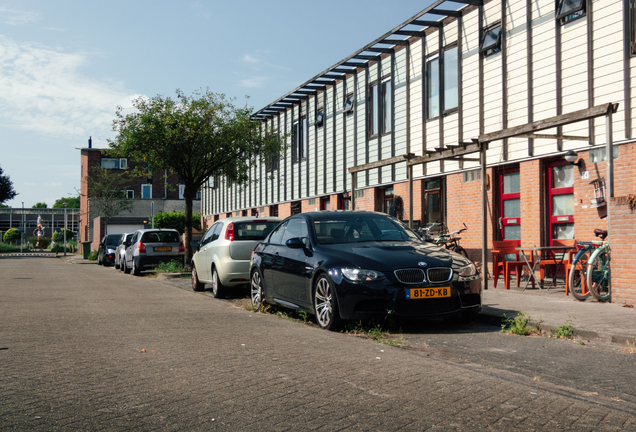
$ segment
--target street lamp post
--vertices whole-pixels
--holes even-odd
[[[25,229],[24,212],[24,202],[22,202],[22,209],[21,232],[21,237],[20,241],[21,245],[20,250],[21,254],[23,252],[24,234]]]
[[[67,217],[67,207],[68,203],[63,203],[64,211],[64,231],[63,235],[64,247],[64,256],[66,256],[66,245]]]

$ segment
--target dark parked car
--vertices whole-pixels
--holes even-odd
[[[98,265],[113,265],[115,262],[115,252],[118,243],[122,237],[122,234],[105,235],[100,242],[98,250]]]
[[[472,320],[481,308],[481,282],[474,264],[462,256],[421,240],[416,233],[394,218],[382,213],[356,211],[300,213],[283,221],[253,252],[250,269],[252,305],[258,308],[265,302],[315,314],[317,323],[323,328],[336,329],[343,320],[368,318],[375,315],[391,313],[397,316],[454,318],[466,322]]]

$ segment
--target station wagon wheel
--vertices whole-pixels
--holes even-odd
[[[204,284],[199,281],[195,265],[193,263],[192,268],[192,287],[193,291],[199,292],[204,290]]]
[[[318,279],[315,285],[314,292],[314,306],[316,321],[318,325],[322,328],[330,330],[336,330],[339,326],[341,322],[340,313],[339,315],[335,290],[331,281],[324,273]]]
[[[216,268],[212,268],[212,293],[215,298],[225,298],[227,294],[226,289],[222,284],[219,279],[218,274]]]
[[[251,279],[251,299],[252,309],[255,311],[261,310],[263,306],[263,282],[260,270],[257,269],[253,271]]]
[[[132,264],[131,273],[136,276],[139,276],[140,274],[140,270],[136,264],[134,259],[133,257]]]

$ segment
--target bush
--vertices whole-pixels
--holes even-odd
[[[9,243],[16,242],[14,241],[20,240],[22,234],[18,232],[18,229],[14,228],[10,228],[12,229],[7,230],[4,235],[3,238],[4,242]]]
[[[157,273],[174,273],[183,271],[183,261],[177,260],[173,260],[167,263],[165,262],[159,263],[156,268]]]
[[[175,229],[182,235],[185,231],[185,213],[172,211],[174,212],[160,212],[155,214],[155,228]],[[197,213],[193,213],[192,218],[192,224],[194,229],[201,230],[201,216]]]
[[[32,245],[33,245],[34,248],[39,248],[41,244],[42,249],[47,249],[51,243],[51,239],[44,237],[29,236],[28,238],[27,236],[27,242]]]
[[[0,253],[11,253],[20,252],[20,247],[18,246],[16,247],[15,245],[7,243],[0,243]]]
[[[66,231],[66,238],[67,242],[73,239],[75,234],[73,231],[68,229],[64,230],[63,229],[59,231],[61,232],[55,232],[52,237],[52,240],[57,243],[63,243],[64,239],[64,231]]]
[[[98,251],[91,251],[88,256],[88,260],[93,260],[91,261],[97,260],[98,256]]]

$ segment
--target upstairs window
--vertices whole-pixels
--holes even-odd
[[[354,100],[353,93],[349,93],[345,98],[344,104],[343,107],[343,113],[347,113],[348,114],[353,112],[354,108]]]
[[[564,24],[585,16],[585,8],[586,0],[560,0],[557,10],[556,18],[561,21],[562,24]]]
[[[266,172],[271,172],[279,169],[279,160],[278,155],[275,154],[265,155],[265,166]],[[273,135],[278,135],[278,131],[277,130],[273,132]]]
[[[322,126],[324,122],[324,112],[323,108],[318,108],[317,113],[315,119],[314,125],[317,127]]]
[[[101,158],[101,168],[106,169],[123,169],[127,167],[127,158]]]
[[[141,198],[144,199],[151,199],[152,197],[152,185],[150,184],[143,184],[145,185],[141,185]]]
[[[426,63],[426,85],[427,119],[432,119],[457,109],[458,105],[459,84],[458,77],[458,49],[456,45],[443,49],[441,58],[438,53],[428,57]],[[440,84],[440,65],[442,66],[443,74],[443,82]],[[444,90],[440,96],[440,89]]]
[[[501,51],[501,24],[497,24],[497,25],[485,30],[484,36],[480,48],[480,52],[486,57]]]
[[[391,132],[392,120],[392,86],[391,75],[382,79],[380,83],[374,83],[369,86],[369,106],[368,110],[369,132],[369,136],[375,136],[379,134],[386,134]]]
[[[440,116],[439,97],[439,55],[436,54],[428,58],[426,64],[426,82],[427,104],[427,118],[430,119]]]
[[[293,144],[292,153],[293,161],[296,162],[306,160],[307,154],[307,118],[302,116],[300,120],[295,122],[293,126]]]

